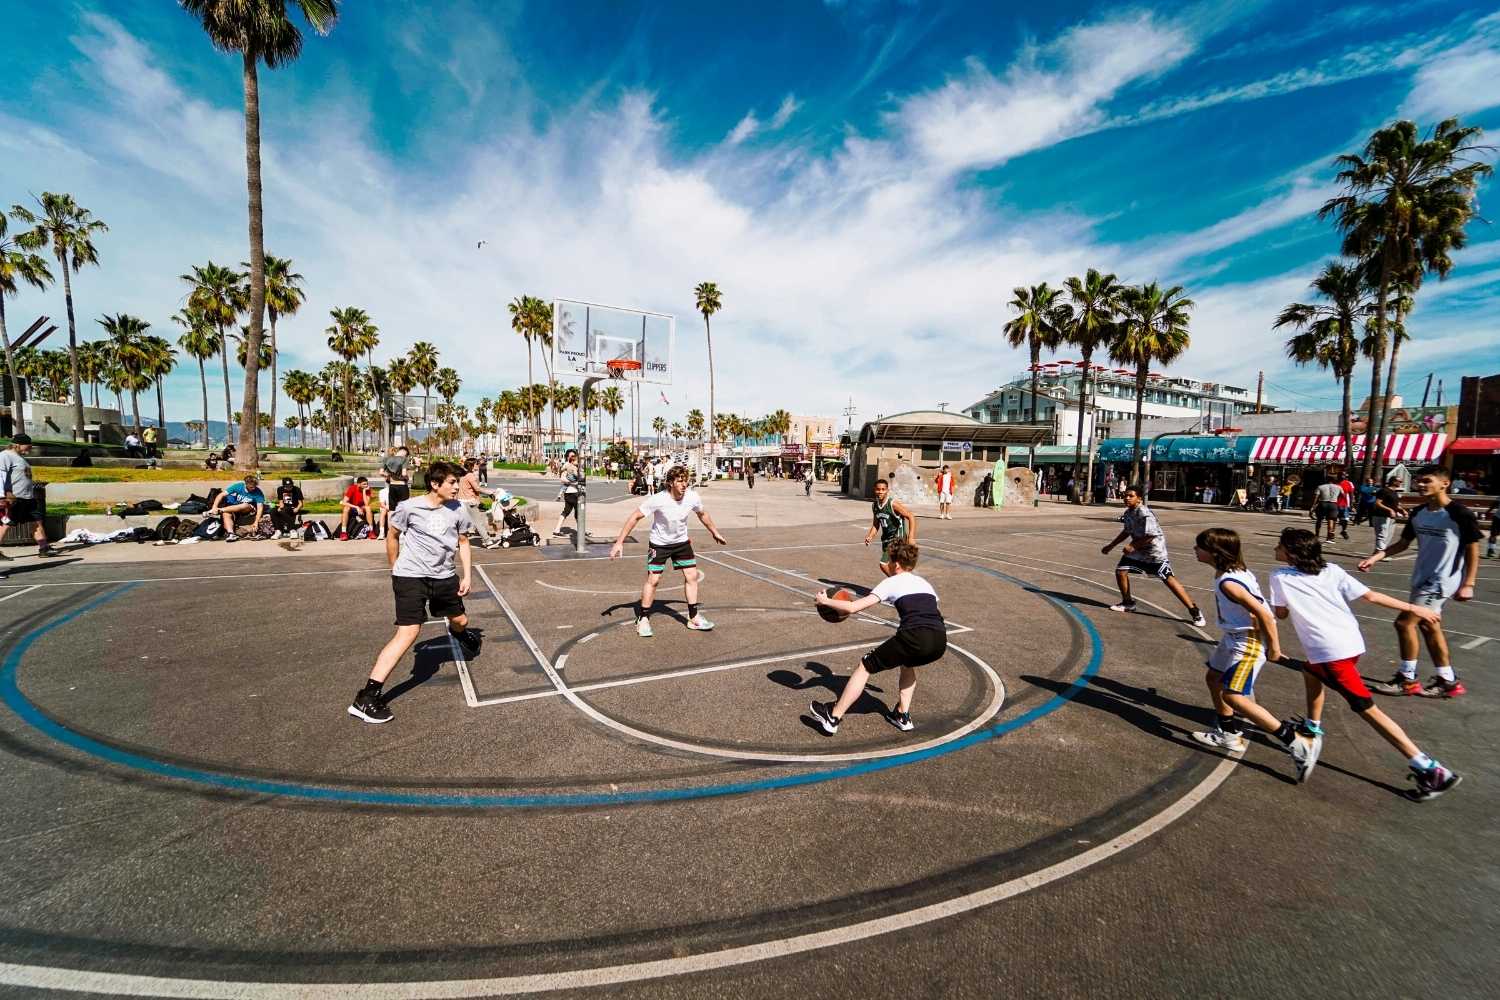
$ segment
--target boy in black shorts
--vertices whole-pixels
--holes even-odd
[[[711,631],[715,625],[698,610],[698,585],[700,576],[688,531],[688,518],[695,515],[720,545],[728,544],[706,511],[697,492],[688,487],[689,475],[686,466],[674,466],[666,475],[666,490],[650,495],[626,521],[609,553],[609,559],[620,558],[624,542],[642,518],[651,517],[646,579],[643,584],[636,624],[638,636],[645,638],[654,636],[650,620],[656,590],[669,563],[683,572],[688,610],[687,628],[697,631]]]
[[[910,709],[917,679],[916,668],[939,660],[947,649],[947,632],[935,592],[927,581],[913,572],[919,556],[918,547],[906,540],[896,540],[888,548],[887,576],[867,595],[853,601],[836,600],[819,591],[814,603],[852,615],[882,602],[895,607],[901,619],[896,633],[875,649],[864,655],[846,684],[837,702],[813,702],[810,708],[813,719],[826,734],[835,735],[846,712],[858,700],[872,674],[899,667],[898,702],[887,714],[887,721],[904,732],[914,729]]]
[[[1146,505],[1141,487],[1126,487],[1124,495],[1126,509],[1120,520],[1123,526],[1117,537],[1101,548],[1101,552],[1106,555],[1120,542],[1128,542],[1116,569],[1116,579],[1122,600],[1109,609],[1121,612],[1134,612],[1137,606],[1131,594],[1129,575],[1134,574],[1156,576],[1188,610],[1190,623],[1198,627],[1206,626],[1206,619],[1182,585],[1175,578],[1169,560],[1164,533],[1154,515]]]
[[[463,531],[469,524],[466,512],[456,500],[460,469],[445,462],[435,462],[424,472],[427,494],[403,502],[391,513],[385,551],[391,565],[396,614],[396,633],[379,654],[366,683],[347,710],[349,714],[368,723],[381,724],[393,718],[381,692],[383,683],[417,638],[428,616],[447,618],[450,634],[470,659],[479,652],[481,635],[469,627],[462,598],[469,592],[471,571],[469,542]]]

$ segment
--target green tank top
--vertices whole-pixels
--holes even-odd
[[[884,505],[878,502],[872,502],[874,523],[879,527],[882,544],[888,543],[904,536],[906,532],[905,519],[899,516],[894,510],[893,501],[888,498]]]

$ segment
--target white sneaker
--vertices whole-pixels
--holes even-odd
[[[701,631],[710,631],[715,627],[713,623],[700,613],[688,621],[687,626],[689,629]]]
[[[654,635],[649,619],[646,617],[637,618],[636,629],[638,637],[648,638]]]
[[[1135,611],[1137,606],[1135,600],[1117,603],[1110,606],[1108,610],[1119,612],[1129,613]]]
[[[1246,738],[1240,733],[1229,733],[1217,728],[1213,730],[1193,732],[1193,738],[1203,744],[1218,749],[1233,753],[1244,751],[1248,745]]]

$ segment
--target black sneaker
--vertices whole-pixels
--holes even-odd
[[[833,706],[832,702],[823,703],[813,702],[810,707],[811,715],[825,733],[829,735],[836,735],[839,725],[839,720],[833,717],[831,710]]]
[[[473,628],[466,628],[460,632],[455,633],[450,631],[450,635],[456,640],[466,656],[471,659],[477,656],[480,651],[482,643],[482,633]]]
[[[361,690],[347,710],[349,714],[367,723],[379,724],[389,721],[394,717],[380,694]]]
[[[908,732],[914,730],[914,725],[909,712],[903,712],[896,710],[891,710],[886,717],[888,722],[896,728],[904,732]]]
[[[1453,788],[1462,780],[1461,776],[1436,763],[1432,767],[1422,770],[1411,769],[1408,776],[1418,786],[1407,794],[1416,801],[1425,801],[1438,796]]]

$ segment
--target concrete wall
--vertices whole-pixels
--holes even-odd
[[[35,437],[73,438],[74,410],[72,404],[30,401],[24,401],[23,407],[28,433]],[[98,425],[102,442],[117,444],[123,443],[124,432],[121,426],[121,414],[115,409],[84,406],[84,425]]]
[[[197,481],[186,482],[54,483],[46,485],[46,497],[49,504],[69,502],[128,503],[146,499],[155,499],[166,503],[184,500],[193,493],[203,496],[215,485],[222,487],[239,480],[237,475],[229,474],[220,482]],[[296,479],[307,500],[338,499],[353,480],[349,475],[322,479]],[[280,476],[262,481],[262,489],[269,498],[280,481]],[[372,485],[379,489],[385,483],[372,479]],[[45,475],[39,472],[38,479],[45,480]]]
[[[1031,506],[1037,497],[1037,474],[1035,470],[1020,466],[1011,466],[1006,470],[1005,506]]]
[[[900,461],[881,468],[880,477],[889,480],[892,496],[903,503],[935,506],[939,503],[935,480],[940,467],[931,468],[915,466],[911,462]],[[954,505],[959,507],[972,506],[974,489],[993,468],[993,462],[971,460],[947,463],[955,480]]]

